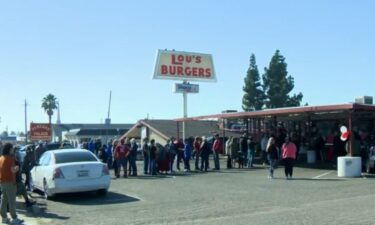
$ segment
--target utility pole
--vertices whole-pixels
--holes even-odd
[[[25,110],[24,108],[25,112],[25,144],[27,144],[28,140],[27,121],[27,109],[28,103],[27,105],[27,101],[25,98],[25,105],[24,103]]]

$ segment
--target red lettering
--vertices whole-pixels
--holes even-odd
[[[179,67],[181,66],[177,67],[177,75],[184,75],[183,72],[183,67]]]
[[[177,58],[178,61],[176,61],[176,56],[175,55],[171,55],[171,63],[174,64],[178,65],[182,65],[182,62]],[[180,56],[179,54],[178,58]]]
[[[195,59],[195,63],[200,64],[201,62],[201,56],[197,56]]]
[[[204,72],[206,71],[202,68],[199,68],[198,72],[199,76],[200,77],[204,77]]]
[[[169,71],[170,69],[169,74],[174,75],[176,74],[176,67],[174,66],[169,66]]]
[[[191,63],[192,61],[192,56],[186,56],[186,61],[187,63]]]
[[[193,70],[193,76],[197,76],[198,74],[198,68],[194,67],[192,68]]]
[[[190,76],[191,76],[191,68],[190,67],[186,67],[184,73],[185,71],[185,75]]]
[[[206,68],[205,72],[206,74],[205,78],[206,77],[211,77],[211,69],[210,68]]]
[[[182,55],[178,55],[177,59],[180,63],[181,66],[184,61],[184,56]]]
[[[161,74],[167,74],[168,72],[168,67],[165,65],[161,65]]]

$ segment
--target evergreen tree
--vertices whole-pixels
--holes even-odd
[[[263,90],[267,97],[265,103],[267,108],[274,108],[296,106],[300,106],[303,97],[302,93],[296,94],[290,97],[289,93],[293,90],[294,86],[294,78],[288,74],[287,69],[287,65],[285,62],[285,58],[281,55],[279,50],[277,50],[273,56],[269,65],[269,68],[265,68],[265,72],[263,75]]]
[[[245,93],[242,100],[242,107],[244,111],[258,110],[262,109],[262,108],[264,104],[264,95],[261,84],[259,72],[256,63],[255,55],[251,53],[250,61],[250,65],[248,71],[247,69],[247,74],[244,80],[245,86],[244,84],[243,90]]]

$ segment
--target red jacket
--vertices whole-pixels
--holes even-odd
[[[115,160],[119,160],[123,158],[127,157],[130,151],[129,147],[127,145],[123,144],[118,144],[115,149],[114,154],[114,156]]]
[[[217,153],[221,153],[222,149],[221,141],[219,139],[215,139],[215,140],[213,144],[212,150]]]

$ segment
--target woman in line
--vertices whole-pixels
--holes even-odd
[[[284,162],[285,168],[285,173],[286,179],[292,179],[293,173],[293,167],[294,161],[296,157],[297,148],[293,142],[291,142],[290,137],[287,136],[285,139],[285,143],[282,146],[282,158]]]
[[[277,146],[276,146],[274,137],[270,137],[268,140],[266,147],[267,158],[270,166],[269,171],[268,179],[273,179],[274,177],[274,171],[278,158],[278,153]]]

